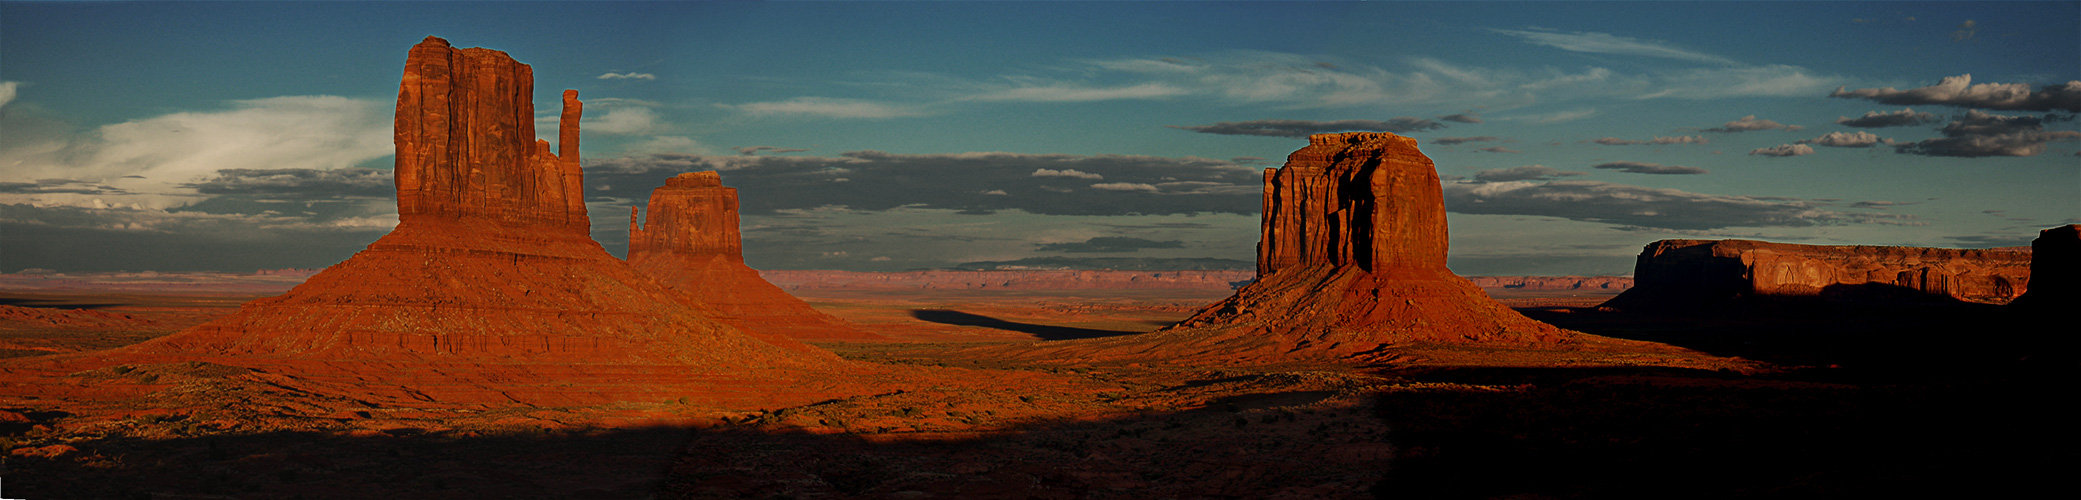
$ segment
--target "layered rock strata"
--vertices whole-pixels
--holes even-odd
[[[639,209],[631,207],[629,265],[692,300],[715,308],[723,321],[748,332],[806,340],[875,340],[883,337],[862,331],[839,319],[819,312],[761,277],[758,271],[744,265],[736,189],[722,186],[717,171],[681,173],[653,191],[648,201],[648,217],[639,225]]]
[[[102,357],[126,363],[191,360],[252,368],[289,377],[281,386],[387,404],[454,403],[497,405],[561,405],[670,400],[717,407],[752,407],[805,402],[836,395],[830,374],[848,364],[825,352],[781,338],[755,338],[710,317],[716,313],[683,299],[609,255],[589,236],[576,143],[581,109],[574,92],[566,91],[560,126],[561,154],[550,154],[546,141],[535,141],[531,70],[502,52],[479,48],[459,49],[430,36],[411,50],[398,96],[396,174],[401,222],[394,230],[349,259],[320,272],[282,296],[249,302],[234,314]]]
[[[2065,225],[2043,230],[2031,244],[2028,289],[2012,303],[2019,307],[2045,311],[2067,313],[2081,303],[2081,225]]]
[[[1158,358],[1270,361],[1325,358],[1362,361],[1388,357],[1395,346],[1431,343],[1553,344],[1570,342],[1579,335],[1530,319],[1489,298],[1479,287],[1446,269],[1447,231],[1441,188],[1433,162],[1418,150],[1414,139],[1387,133],[1344,133],[1313,135],[1308,146],[1292,153],[1284,167],[1266,170],[1258,279],[1229,298],[1205,308],[1183,322],[1149,334],[1066,343],[1035,349],[1043,354],[1096,360]]]
[[[1960,249],[1884,246],[1831,246],[1788,244],[1743,240],[1663,240],[1648,244],[1636,260],[1635,287],[1601,306],[1615,310],[1702,307],[1738,300],[1757,299],[1794,302],[1823,300],[1882,304],[1956,301],[1995,304],[2006,303],[2025,293],[2030,283],[2031,254],[2021,248]]]

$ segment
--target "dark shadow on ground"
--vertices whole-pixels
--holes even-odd
[[[1981,367],[1999,367],[2074,346],[2070,335],[2053,334],[2017,310],[2003,306],[1947,301],[1900,303],[1803,300],[1799,301],[1745,300],[1691,308],[1624,311],[1558,307],[1519,309],[1526,316],[1563,328],[1602,336],[1666,343],[1716,355],[1738,357],[1790,366],[1845,368],[1860,375],[1886,378],[1947,377],[1976,373]]]
[[[21,297],[0,297],[0,305],[67,310],[77,309],[98,310],[123,305],[115,303],[79,303],[65,300]]]
[[[1994,375],[1963,373],[1951,380],[1880,380],[1851,384],[1831,382],[1827,373],[1811,372],[1755,377],[1728,374],[1626,373],[1622,370],[1467,369],[1408,375],[1416,379],[1455,383],[1520,384],[1489,391],[1457,390],[1388,391],[1378,396],[1375,410],[1391,430],[1387,439],[1398,447],[1393,465],[1376,492],[1378,498],[1930,498],[2018,497],[2049,486],[2064,474],[2064,464],[2035,458],[2069,448],[2075,437],[2049,396],[2059,390],[2046,371],[2010,370]]]
[[[14,455],[0,463],[10,498],[237,498],[242,499],[475,498],[682,499],[733,498],[1398,498],[2004,498],[2045,491],[2064,477],[2061,456],[2074,435],[2055,405],[2064,393],[2055,380],[2021,372],[1935,383],[1835,383],[1806,371],[1760,376],[1672,369],[1466,369],[1382,372],[1393,382],[1370,390],[1371,407],[1324,406],[1328,391],[1292,391],[1222,397],[1197,408],[1032,422],[1000,432],[946,435],[938,439],[893,439],[881,429],[829,435],[787,431],[764,422],[789,419],[789,409],[715,426],[598,430],[510,429],[497,434],[399,429],[353,436],[329,432],[284,431],[149,439],[93,437],[66,442],[75,450],[53,457]],[[900,410],[908,421],[963,419],[948,408],[924,405]],[[10,449],[47,446],[16,426],[7,428]],[[179,429],[187,418],[136,418],[131,423]],[[64,414],[13,410],[42,423],[64,425]],[[1229,374],[1216,374],[1185,387],[1246,381]]]
[[[910,314],[915,318],[923,321],[960,326],[973,326],[1031,334],[1043,340],[1065,340],[1139,334],[1146,332],[1136,331],[1108,330],[1012,322],[996,318],[952,310],[938,309],[913,309]]]

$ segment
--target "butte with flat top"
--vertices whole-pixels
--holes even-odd
[[[1539,352],[1629,350],[1673,355],[1671,363],[1699,357],[1689,351],[1581,334],[1535,321],[1491,299],[1478,287],[1446,269],[1447,225],[1440,183],[1433,162],[1416,148],[1416,140],[1388,133],[1316,134],[1280,168],[1265,170],[1263,219],[1256,281],[1174,325],[1148,334],[978,349],[978,355],[1065,362],[1274,363],[1302,361],[1377,362],[1405,357],[1407,347],[1431,346],[1451,350],[1501,350]]]
[[[682,173],[667,180],[666,185],[653,190],[648,202],[647,224],[639,224],[639,208],[631,207],[628,264],[696,302],[715,308],[723,321],[755,335],[770,335],[801,340],[877,340],[885,337],[860,330],[839,319],[820,312],[762,278],[757,271],[747,266],[743,258],[736,189],[723,186],[716,171]]]

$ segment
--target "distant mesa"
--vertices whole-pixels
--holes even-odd
[[[2011,304],[2018,307],[2043,311],[2070,314],[2077,305],[2081,305],[2081,226],[2072,224],[2042,230],[2030,247],[2029,288]]]
[[[1372,360],[1392,356],[1390,348],[1416,344],[1501,344],[1530,346],[1574,343],[1581,335],[1532,320],[1489,298],[1479,287],[1446,269],[1447,225],[1439,179],[1433,162],[1417,149],[1417,140],[1388,133],[1363,132],[1311,135],[1309,145],[1291,154],[1284,167],[1265,170],[1264,210],[1256,281],[1178,324],[1144,335],[1030,345],[1034,356],[1102,361],[1167,358],[1273,362],[1296,359]]]
[[[1599,307],[1624,311],[1678,310],[1713,307],[1737,302],[1786,304],[1831,302],[1879,305],[1947,303],[2006,304],[2024,294],[2032,283],[2032,254],[2023,248],[1955,249],[1891,246],[1831,246],[1790,244],[1743,240],[1678,240],[1661,240],[1646,245],[1636,261],[1635,287]]]
[[[589,236],[578,151],[580,104],[574,91],[564,92],[557,154],[536,138],[532,69],[497,50],[454,47],[432,36],[412,48],[404,69],[396,111],[396,179],[401,222],[394,230],[344,262],[329,267],[283,295],[249,302],[235,313],[166,337],[74,362],[103,364],[201,361],[289,375],[282,383],[303,391],[350,391],[357,400],[386,404],[445,403],[542,406],[673,400],[712,407],[759,407],[827,399],[845,390],[829,375],[850,364],[826,352],[783,338],[755,338],[729,326],[608,254]]]
[[[717,309],[719,319],[751,334],[806,340],[876,340],[884,337],[858,329],[837,318],[816,311],[806,303],[763,279],[758,272],[744,264],[736,189],[722,186],[717,171],[682,173],[667,180],[665,186],[654,189],[648,201],[648,217],[639,224],[640,209],[631,206],[628,264],[695,302]]]

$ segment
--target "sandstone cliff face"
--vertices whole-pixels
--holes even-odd
[[[752,334],[798,339],[831,340],[871,340],[883,337],[856,329],[839,319],[819,312],[760,277],[758,272],[743,264],[736,189],[722,186],[718,172],[683,173],[667,180],[665,186],[654,189],[649,199],[647,223],[639,224],[637,208],[631,208],[629,265],[693,301],[717,309],[719,319]]]
[[[2041,231],[2030,247],[2029,286],[2027,291],[2013,302],[2019,307],[2064,313],[2081,304],[2081,225],[2065,225]]]
[[[670,254],[694,257],[718,257],[731,262],[742,262],[741,234],[736,189],[722,186],[718,172],[708,171],[680,174],[667,180],[665,187],[654,189],[648,203],[649,212],[647,228],[637,223],[638,209],[631,206],[630,233],[630,255],[632,259],[639,254]]]
[[[1297,359],[1375,360],[1390,356],[1394,346],[1427,343],[1464,343],[1547,344],[1571,342],[1579,335],[1534,321],[1490,299],[1480,288],[1446,270],[1447,227],[1440,186],[1433,162],[1417,150],[1415,140],[1383,132],[1312,135],[1308,146],[1292,154],[1284,168],[1267,171],[1259,277],[1230,298],[1204,308],[1185,321],[1150,334],[1054,343],[1011,356],[1092,360],[1157,359],[1244,362],[1276,362]]]
[[[1604,308],[1630,309],[1704,306],[1742,298],[1845,300],[1874,303],[1910,303],[1935,299],[1998,304],[2012,300],[2028,289],[2030,255],[2016,248],[1969,250],[1912,247],[1799,245],[1742,240],[1662,240],[1647,245],[1636,262],[1636,287],[1604,304]]]
[[[828,353],[782,338],[756,338],[709,317],[718,313],[686,301],[606,253],[588,234],[577,151],[579,105],[574,92],[565,92],[561,157],[532,139],[531,70],[498,50],[454,48],[432,36],[411,50],[400,89],[397,116],[397,174],[401,222],[396,229],[346,261],[320,272],[284,295],[248,303],[237,313],[117,353],[128,358],[199,360],[289,374],[303,391],[351,391],[357,399],[397,404],[448,403],[555,405],[682,398],[690,404],[744,407],[833,396],[830,373],[848,364]]]
[[[588,226],[583,202],[582,177],[578,156],[578,121],[583,111],[574,91],[566,91],[560,128],[561,156],[550,154],[548,142],[536,140],[532,69],[502,52],[481,48],[455,49],[442,39],[430,37],[410,50],[400,87],[394,130],[397,149],[394,174],[401,218],[409,221],[423,215],[447,219],[485,219],[511,223],[540,224],[584,231]]]
[[[1355,133],[1311,135],[1310,145],[1291,154],[1285,167],[1265,170],[1262,235],[1259,247],[1259,275],[1269,275],[1283,269],[1312,265],[1355,266],[1370,272],[1428,273],[1445,269],[1448,240],[1440,183],[1433,162],[1417,150],[1415,139],[1388,134]]]

